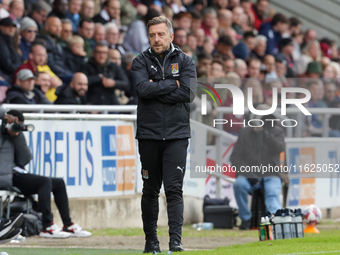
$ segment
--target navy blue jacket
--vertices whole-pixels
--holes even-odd
[[[21,60],[23,64],[24,62],[24,61],[28,60],[31,46],[31,43],[28,43],[26,39],[23,37],[22,36],[21,42],[19,46],[20,49],[22,53]]]
[[[280,32],[274,31],[274,30],[270,22],[265,22],[267,23],[263,23],[260,27],[259,34],[262,35],[266,36],[267,40],[267,45],[266,54],[268,54],[272,55],[278,52],[278,43],[281,41],[282,37]]]

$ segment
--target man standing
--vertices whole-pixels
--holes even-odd
[[[174,36],[171,21],[161,16],[154,18],[147,23],[148,33],[151,47],[135,58],[131,69],[133,81],[138,98],[137,129],[136,139],[139,143],[139,150],[142,166],[143,187],[142,204],[142,217],[146,241],[144,252],[160,252],[159,243],[156,232],[159,208],[158,203],[158,196],[163,181],[166,196],[170,239],[169,246],[169,251],[183,251],[181,240],[183,220],[183,205],[182,190],[186,159],[188,142],[190,135],[189,108],[188,104],[193,101],[196,92],[195,86],[191,87],[190,83],[196,84],[196,69],[193,60],[172,44]]]

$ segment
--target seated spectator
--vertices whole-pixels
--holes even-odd
[[[14,36],[16,32],[16,26],[10,17],[0,20],[0,46],[1,44],[0,51],[0,70],[1,68],[3,78],[7,81],[11,82],[15,71],[21,64],[21,58],[14,46]]]
[[[108,58],[108,54],[109,50],[107,45],[104,43],[97,43],[95,48],[93,52],[93,56],[80,70],[87,76],[89,80],[88,103],[95,105],[118,105],[119,103],[114,91],[117,89],[126,91],[130,89],[129,86],[129,82],[123,71],[115,64],[110,62]]]
[[[235,69],[234,67],[235,72],[240,76],[241,79],[247,78],[246,77],[248,73],[248,70],[247,65],[245,61],[241,59],[235,59],[234,64],[235,62]]]
[[[120,53],[121,55],[125,55],[126,52],[122,45],[120,43],[120,33],[118,28],[116,24],[112,23],[108,23],[105,25],[106,35],[106,40],[110,49],[117,49]]]
[[[218,39],[217,28],[216,30],[216,25],[218,25],[216,21],[217,21],[217,14],[214,8],[209,7],[204,10],[203,15],[202,29],[204,30],[205,35],[212,38],[213,40],[213,44],[216,45]]]
[[[183,46],[187,44],[187,33],[184,29],[180,28],[175,28],[174,31],[174,38],[173,43],[181,48]],[[212,42],[212,46],[213,48],[213,44]]]
[[[192,15],[188,12],[183,12],[183,11],[178,13],[174,16],[174,20],[177,28],[181,28],[185,30],[187,34],[188,32],[189,34],[192,24]]]
[[[94,29],[93,39],[92,37],[89,41],[91,49],[93,50],[97,42],[102,42],[104,41],[106,37],[106,33],[104,25],[100,23],[96,23]]]
[[[31,46],[32,42],[34,42],[35,39],[38,31],[38,27],[35,21],[28,17],[24,17],[21,22],[20,25],[21,42],[19,46],[20,49],[22,53],[21,60],[23,62],[28,59]]]
[[[35,88],[36,88],[42,91],[45,95],[47,97],[46,95],[51,87],[51,83],[50,78],[51,78],[49,74],[44,72],[41,72],[37,71],[39,72],[34,72],[35,78],[36,76],[35,83]]]
[[[314,61],[318,62],[321,60],[322,54],[322,53],[319,42],[315,40],[316,41],[311,41],[307,44],[305,48],[302,49],[302,53],[301,57],[295,64],[296,72],[298,76],[303,75],[306,73],[307,67],[309,63]]]
[[[234,55],[232,51],[234,45],[231,39],[228,35],[222,35],[218,40],[216,47],[216,48],[213,54],[218,54],[223,57],[221,58],[227,59],[232,58],[230,59],[234,59]]]
[[[212,56],[206,52],[202,52],[202,53],[198,55],[198,61],[196,66],[197,70],[202,69],[208,70],[207,71],[207,73],[210,73],[212,60]]]
[[[227,59],[225,62],[225,72],[226,74],[231,73],[233,73],[235,69],[235,61],[232,59]]]
[[[13,23],[18,24],[20,23],[22,18],[24,14],[25,9],[24,5],[24,1],[20,0],[14,0],[10,3],[9,8],[10,18],[15,22]]]
[[[56,94],[58,97],[54,104],[79,104],[84,105],[87,103],[86,98],[86,94],[88,90],[88,80],[86,75],[82,73],[75,73],[70,84],[66,84],[62,86],[57,89]]]
[[[62,178],[54,178],[36,175],[34,174],[13,172],[12,169],[14,166],[18,166],[22,168],[32,159],[32,155],[22,132],[15,133],[8,129],[5,132],[6,139],[4,139],[7,150],[6,161],[9,164],[3,164],[10,170],[12,177],[14,186],[20,189],[23,194],[28,195],[38,194],[39,207],[42,213],[42,220],[43,228],[40,234],[41,237],[52,238],[85,237],[91,236],[90,232],[82,230],[80,226],[72,222],[69,213],[68,198],[65,184]],[[59,211],[62,220],[64,224],[63,230],[56,225],[53,222],[53,216],[51,212],[51,192],[53,193],[55,202]],[[24,116],[20,111],[14,110],[7,112],[17,118],[19,124],[24,124]],[[6,159],[2,159],[3,162]]]
[[[62,27],[61,34],[60,38],[57,39],[57,43],[64,49],[67,48],[67,42],[69,39],[73,34],[72,22],[68,19],[63,19],[62,21],[61,19]]]
[[[263,23],[260,28],[259,33],[260,35],[264,35],[267,39],[267,45],[266,54],[276,54],[278,51],[278,44],[281,40],[282,39],[282,35],[288,31],[288,24],[289,22],[285,15],[281,14],[282,13],[277,13],[270,22]]]
[[[210,55],[212,55],[215,49],[213,39],[210,37],[206,36],[203,43],[203,51],[209,54]],[[214,56],[218,57],[218,54],[214,54]]]
[[[120,52],[116,49],[109,49],[109,60],[113,63],[118,64],[116,65],[121,66],[122,58],[122,56]]]
[[[100,13],[93,17],[93,21],[96,23],[107,24],[105,23],[111,22],[115,23],[118,26],[120,26],[120,15],[121,5],[119,1],[117,0],[106,0],[103,5],[103,9],[100,12]]]
[[[78,34],[83,38],[84,42],[84,51],[85,51],[87,55],[86,56],[88,60],[92,55],[92,51],[89,40],[93,37],[94,33],[94,28],[95,26],[92,20],[88,19],[82,19],[80,22],[78,30]],[[91,1],[92,3],[92,0],[87,1],[87,2]]]
[[[40,35],[39,35],[37,39],[42,42],[45,46],[48,54],[48,65],[51,69],[58,77],[63,78],[71,77],[72,73],[65,67],[64,62],[63,49],[57,44],[57,40],[60,39],[62,26],[59,18],[55,17],[49,17],[46,22],[45,27],[45,31]]]
[[[306,73],[306,77],[309,78],[320,78],[323,71],[322,68],[321,64],[318,62],[312,62],[308,64]]]
[[[249,57],[252,58],[258,58],[262,63],[264,60],[264,58],[266,54],[266,49],[267,39],[266,37],[262,35],[257,35],[255,39],[255,46],[254,50],[250,53]]]
[[[277,79],[278,77],[276,71],[276,62],[274,56],[270,55],[266,55],[264,58],[264,64],[266,68],[267,73],[265,77],[267,79]]]
[[[248,77],[251,78],[259,78],[260,71],[261,65],[261,61],[259,59],[255,58],[251,58],[247,61],[248,63]]]
[[[229,10],[225,9],[222,9],[218,10],[217,18],[219,23],[219,29],[225,29],[231,27],[231,26],[233,22],[233,13]]]
[[[65,18],[66,13],[68,9],[68,0],[55,0],[53,3],[53,8],[51,12],[49,13],[48,17],[56,17],[60,19],[60,20]]]
[[[34,76],[31,70],[27,69],[22,69],[17,73],[16,78],[16,83],[11,88],[7,90],[6,94],[6,98],[4,99],[4,103],[17,104],[50,104],[50,101],[47,99],[42,91],[34,87]]]
[[[126,95],[129,99],[128,105],[137,105],[138,101],[138,98],[135,91],[132,79],[132,74],[131,69],[134,58],[135,60],[136,55],[132,53],[127,53],[122,59],[122,68],[124,71],[124,72],[128,78],[129,82],[129,86],[130,86],[129,90],[124,91],[125,97]]]
[[[69,38],[67,42],[68,46],[69,47],[65,49],[65,64],[72,73],[75,73],[79,68],[79,66],[83,65],[85,62],[86,53],[84,50],[84,41],[80,36],[74,35]]]
[[[68,10],[65,15],[65,18],[70,20],[72,25],[73,32],[76,33],[78,32],[78,28],[80,20],[80,16],[79,14],[81,10],[81,8],[82,0],[69,0],[69,6]]]
[[[80,13],[81,20],[87,19],[91,19],[94,17],[95,13],[95,4],[93,0],[84,0],[82,4],[81,10]]]
[[[32,4],[31,12],[30,17],[32,19],[36,22],[39,31],[43,30],[45,22],[46,22],[48,15],[51,11],[51,6],[44,1],[40,0]]]
[[[323,84],[321,80],[317,79],[313,79],[307,83],[307,89],[310,91],[311,95],[311,99],[308,101],[307,106],[311,108],[326,108],[328,107],[326,103],[323,99],[324,99],[325,89]],[[315,114],[311,115],[313,116],[307,116],[307,131],[310,136],[318,137],[322,136],[323,132],[323,120],[324,116]],[[340,131],[336,129],[332,129],[334,130],[330,130],[328,135],[331,137],[340,137]]]
[[[242,16],[244,15],[244,11],[242,7],[237,7],[233,8],[233,21],[232,28],[236,31],[238,35],[238,39],[241,39],[243,35],[242,24]]]
[[[235,58],[242,59],[242,60],[246,60],[248,57],[250,53],[250,52],[246,44],[242,42],[240,42],[235,46],[233,47],[232,52]]]
[[[202,28],[198,28],[193,31],[193,33],[197,40],[197,52],[200,53],[204,51],[203,46],[205,38],[205,34],[203,29]]]
[[[252,9],[254,17],[254,25],[255,29],[259,31],[262,24],[268,21],[266,16],[268,9],[269,5],[269,1],[267,0],[257,0],[256,4],[253,4]]]
[[[124,41],[123,45],[126,50],[127,51],[131,52],[140,53],[147,49],[150,45],[147,30],[146,24],[152,19],[155,17],[160,16],[160,13],[156,10],[149,8],[147,13],[141,20],[137,20],[131,23],[125,37],[124,36]]]
[[[246,127],[241,129],[238,136],[239,137],[234,147],[230,160],[233,166],[238,170],[236,174],[236,180],[233,185],[235,197],[239,210],[239,216],[242,221],[240,228],[242,230],[250,230],[252,214],[248,206],[248,196],[256,190],[262,189],[266,209],[271,213],[275,213],[277,210],[282,208],[280,200],[281,188],[281,184],[280,173],[272,173],[274,172],[264,174],[254,173],[245,174],[240,172],[241,167],[266,165],[270,165],[274,167],[280,167],[280,153],[284,151],[285,141],[284,143],[285,131],[281,126],[277,125],[273,127],[270,125],[262,127]],[[270,108],[268,105],[260,105],[256,108],[259,110],[266,110]],[[252,114],[251,119],[259,119],[263,116],[256,116]]]
[[[49,73],[51,86],[49,90],[46,94],[46,96],[49,100],[53,102],[56,98],[55,93],[55,89],[60,86],[62,85],[62,81],[54,74],[48,65],[46,65],[47,59],[47,54],[46,49],[42,44],[38,43],[34,43],[31,47],[29,57],[29,59],[22,65],[16,70],[15,75],[16,76],[17,72],[23,69],[28,69],[32,71],[33,73],[36,72],[44,72],[48,74]],[[14,84],[16,78],[15,76],[14,79]]]
[[[296,77],[296,76],[293,70],[294,66],[293,51],[294,53],[294,44],[292,39],[290,38],[283,38],[279,43],[279,54],[278,52],[275,56],[276,59],[281,59],[285,61],[287,68],[287,77],[292,78]]]
[[[254,32],[250,31],[252,32],[245,32],[243,36],[243,41],[247,46],[249,51],[251,52],[255,49],[256,43],[256,37],[254,33]]]

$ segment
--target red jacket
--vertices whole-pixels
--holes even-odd
[[[260,17],[257,12],[257,8],[255,3],[253,3],[252,8],[251,7],[254,17],[254,26],[257,31],[259,31],[261,25],[266,22],[270,21],[270,19],[268,19],[264,20],[263,17]]]

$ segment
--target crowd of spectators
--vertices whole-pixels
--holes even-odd
[[[197,66],[198,78],[206,79],[209,84],[225,80],[243,89],[246,96],[248,87],[253,87],[253,101],[255,105],[265,103],[271,105],[272,99],[272,88],[277,87],[280,94],[280,87],[295,86],[305,87],[311,91],[312,97],[308,107],[339,107],[340,82],[340,59],[336,43],[329,38],[319,38],[316,31],[311,28],[303,32],[301,21],[296,17],[288,17],[269,7],[269,0],[110,0],[103,1],[85,0],[45,0],[0,0],[0,102],[9,103],[43,104],[47,103],[104,105],[137,104],[137,100],[131,80],[130,70],[134,57],[150,47],[146,26],[147,22],[154,17],[162,15],[172,21],[174,29],[174,44],[178,45],[184,52],[193,58]],[[322,117],[313,115],[307,122],[305,136],[319,136],[322,132]],[[340,136],[340,122],[338,116],[332,116],[330,123],[330,136]],[[221,95],[223,106],[232,106],[233,100],[230,94]],[[226,131],[237,134],[240,127],[225,127]],[[235,120],[243,120],[240,116],[226,115]]]

